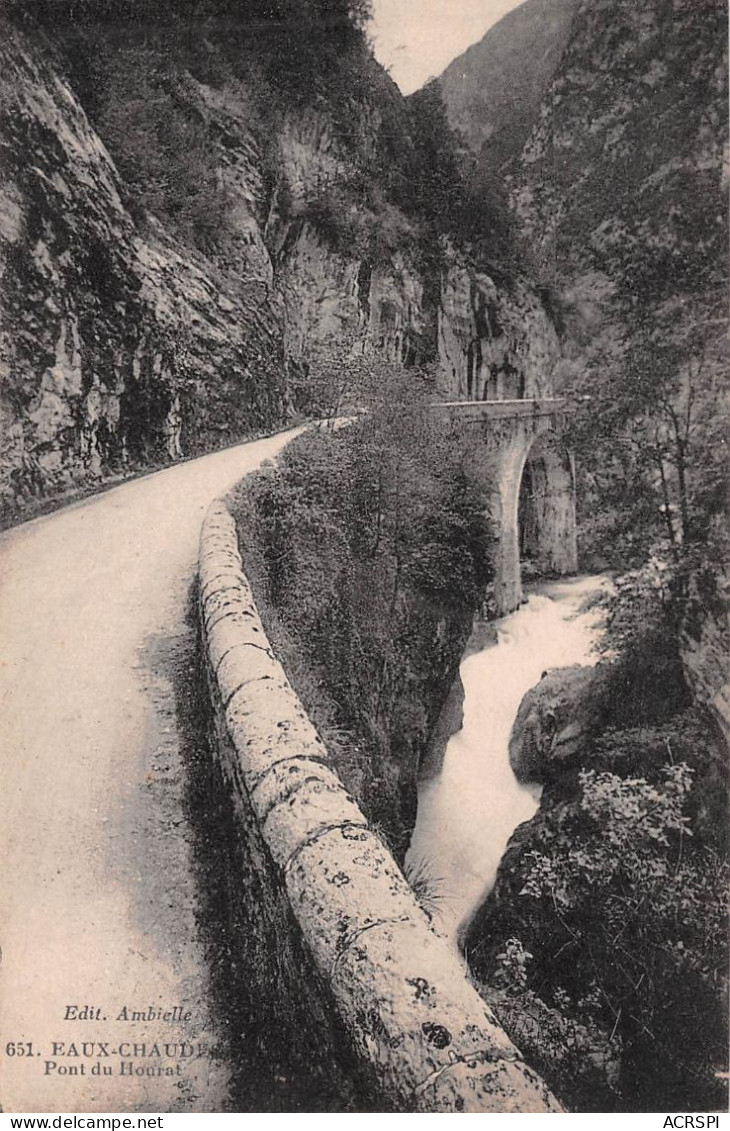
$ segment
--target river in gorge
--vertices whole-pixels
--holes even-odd
[[[610,584],[605,576],[591,576],[541,584],[532,588],[525,603],[516,611],[492,623],[477,622],[459,670],[464,694],[462,727],[448,739],[445,752],[425,762],[420,783],[417,819],[406,862],[411,875],[419,876],[435,926],[457,946],[461,932],[492,889],[502,855],[515,828],[536,815],[542,787],[518,782],[509,764],[509,738],[520,703],[526,692],[537,684],[546,669],[577,664],[592,665],[599,659],[595,647],[601,633],[602,611],[590,600]]]

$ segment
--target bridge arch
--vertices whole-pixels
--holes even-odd
[[[576,567],[575,536],[575,474],[572,454],[562,438],[553,431],[544,433],[532,443],[524,463],[518,498],[518,530],[520,561],[531,560],[539,572],[561,574],[573,572]]]
[[[577,568],[574,461],[564,436],[567,405],[562,399],[525,400],[521,399],[445,403],[431,407],[457,426],[479,434],[477,461],[483,467],[489,517],[494,539],[494,598],[497,614],[502,615],[518,607],[522,599],[521,556],[532,559],[541,572],[562,575],[573,573]]]
[[[563,575],[574,573],[577,567],[574,460],[560,430],[548,425],[539,429],[535,435],[517,435],[503,453],[496,486],[499,495],[496,513],[492,510],[493,528],[498,547],[495,563],[495,600],[499,614],[517,608],[522,599],[522,560],[531,560],[540,573]]]

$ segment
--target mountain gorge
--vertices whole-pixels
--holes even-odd
[[[472,922],[467,940],[472,967],[509,1031],[519,1035],[559,1094],[580,1110],[651,1110],[658,1105],[723,1107],[727,1009],[725,930],[718,917],[726,871],[726,765],[730,715],[728,708],[727,529],[727,6],[721,2],[582,0],[573,9],[560,51],[540,77],[544,87],[532,104],[530,121],[506,115],[507,142],[489,150],[493,117],[478,105],[482,65],[495,45],[531,66],[523,33],[543,6],[525,4],[447,70],[441,81],[450,117],[472,149],[477,181],[496,179],[505,195],[526,263],[554,316],[562,344],[554,381],[575,407],[569,436],[576,458],[580,560],[588,569],[617,571],[596,679],[588,669],[548,671],[524,701],[511,738],[516,748],[549,750],[552,760],[537,817],[517,830],[501,865],[495,889]],[[667,831],[677,820],[693,838],[689,853],[683,836]],[[666,806],[662,832],[650,831],[658,807]]]
[[[213,5],[206,18],[184,14],[174,30],[133,4],[111,20],[102,4],[67,13],[65,5],[18,6],[4,36],[2,70],[4,327],[2,496],[6,517],[33,511],[39,500],[213,448],[286,423],[296,412],[321,408],[322,385],[345,381],[355,358],[372,349],[386,362],[439,369],[444,392],[454,396],[544,390],[558,355],[557,334],[539,295],[519,272],[498,270],[439,219],[445,193],[458,194],[456,169],[445,165],[440,185],[427,165],[423,125],[355,33],[290,43],[245,11],[232,19]]]
[[[453,929],[481,995],[563,1103],[576,1110],[713,1110],[724,1103],[726,947],[721,913],[727,875],[724,736],[729,733],[726,521],[727,12],[720,0],[527,0],[434,81],[406,99],[376,61],[367,34],[368,0],[11,0],[0,43],[0,519],[11,525],[85,491],[299,422],[320,421],[227,495],[225,525],[236,527],[248,594],[332,765],[377,838],[392,849],[431,924],[453,892],[439,890],[439,860],[412,858],[423,781],[436,792],[466,688],[459,683],[459,663],[481,650],[497,658],[490,688],[477,687],[478,732],[506,722],[512,632],[496,610],[514,610],[515,623],[559,600],[550,582],[580,568],[600,589],[583,598],[606,618],[596,667],[545,669],[545,629],[559,645],[564,625],[539,619],[526,646],[538,680],[507,723],[515,768],[544,787],[538,813],[497,854],[495,887]],[[476,764],[488,762],[481,733],[450,814],[455,824],[487,826],[505,798],[490,785],[478,790]],[[415,1033],[458,1067],[449,1029],[428,1020]],[[216,665],[239,647],[234,634],[248,621],[212,589],[229,621]],[[268,683],[258,690],[284,740],[282,763],[294,760]],[[514,599],[495,601],[507,545]],[[357,1032],[387,1032],[379,1011],[357,1014]],[[206,697],[193,660],[180,699]],[[475,841],[456,869],[480,879]],[[424,978],[409,978],[418,1008],[431,1009]],[[434,402],[528,399],[521,405],[433,405]],[[330,884],[347,904],[350,875],[336,871]],[[224,850],[223,885],[241,886]],[[234,951],[220,958],[227,996]],[[236,545],[224,556],[240,582]]]
[[[718,250],[725,228],[721,178],[722,154],[726,139],[724,99],[727,89],[726,42],[727,15],[725,5],[716,1],[633,4],[606,1],[583,3],[575,14],[570,38],[539,111],[531,135],[511,173],[512,198],[526,238],[536,247],[539,268],[564,280],[589,271],[601,272],[640,302],[657,301],[680,290],[721,284],[725,271]]]
[[[482,177],[494,179],[505,164],[518,155],[528,138],[568,41],[579,0],[526,0],[500,20],[484,37],[451,63],[439,79],[451,126],[458,132],[478,159]]]

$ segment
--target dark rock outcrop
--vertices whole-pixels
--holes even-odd
[[[285,408],[282,355],[272,312],[250,306],[239,293],[221,286],[209,264],[152,221],[142,232],[124,205],[124,187],[107,151],[69,86],[58,77],[43,50],[7,25],[0,50],[0,108],[4,153],[0,204],[3,318],[0,358],[3,376],[0,410],[4,428],[0,489],[7,508],[20,510],[30,495],[59,492],[83,481],[213,448],[232,436],[270,427],[281,421]]]
[[[511,768],[520,781],[543,782],[570,768],[576,758],[585,748],[587,739],[596,726],[596,674],[594,668],[575,665],[569,667],[553,669],[545,673],[540,682],[525,695],[518,711],[510,738],[509,753]]]

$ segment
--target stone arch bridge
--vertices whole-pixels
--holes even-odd
[[[574,461],[564,438],[569,407],[566,399],[552,399],[451,402],[434,405],[433,409],[454,425],[476,431],[484,441],[480,462],[484,460],[489,486],[488,511],[497,546],[494,587],[496,607],[500,615],[515,609],[522,601],[521,559],[531,560],[540,571],[561,575],[575,573],[577,564]]]

